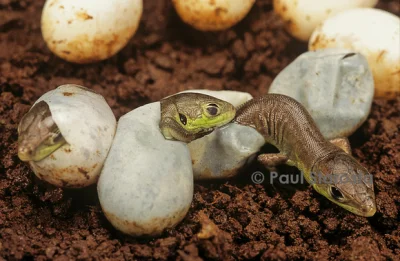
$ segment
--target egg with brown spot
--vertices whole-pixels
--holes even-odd
[[[374,78],[375,86],[375,97],[384,97],[389,98],[394,97],[400,93],[400,20],[398,16],[382,10],[367,8],[358,8],[344,11],[328,19],[315,29],[309,41],[309,50],[313,50],[329,48],[346,48],[360,53],[366,57]]]
[[[312,31],[322,22],[327,18],[343,10],[360,7],[372,7],[377,4],[378,0],[354,0],[350,1],[346,0],[274,0],[273,2],[274,10],[284,21],[286,25],[286,29],[291,35],[300,40],[307,41],[311,35]]]
[[[244,0],[240,1],[234,0],[172,0],[173,4],[178,14],[184,22],[201,31],[216,31],[228,29],[236,24],[244,18],[248,13],[256,0]]]
[[[83,64],[100,61],[108,58],[114,55],[124,47],[135,33],[139,25],[143,5],[142,0],[121,0],[117,2],[113,1],[97,0],[87,0],[83,1],[75,0],[47,0],[42,11],[41,23],[42,35],[48,47],[53,53],[61,58],[71,62]]]
[[[60,147],[44,158],[39,160],[28,159],[30,165],[34,173],[41,179],[58,187],[79,188],[88,186],[96,182],[109,151],[114,137],[116,126],[116,119],[111,109],[102,96],[84,87],[68,83],[44,94],[35,104],[42,102],[47,104],[51,114],[52,119],[66,142]],[[35,132],[31,135],[21,134],[25,137],[19,137],[29,144],[37,144],[30,138],[39,133]],[[32,131],[38,130],[34,127]]]

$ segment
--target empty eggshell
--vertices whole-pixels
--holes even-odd
[[[240,0],[242,1],[234,0],[172,0],[173,4],[178,14],[184,22],[201,31],[215,31],[228,29],[243,19],[250,10],[256,0]]]
[[[42,11],[41,26],[43,38],[51,51],[58,56],[68,61],[78,63],[89,63],[107,59],[116,53],[124,47],[137,30],[142,12],[142,0],[51,0],[47,0]]]
[[[286,23],[286,28],[289,33],[296,38],[303,41],[308,41],[309,38],[314,29],[322,22],[329,17],[343,10],[361,7],[372,7],[377,4],[378,0],[322,0],[274,0],[273,4],[274,6],[274,10]]]
[[[116,120],[113,113],[103,97],[84,87],[71,84],[61,86],[54,90],[45,93],[35,104],[43,101],[48,104],[53,119],[67,143],[42,160],[29,162],[34,172],[39,178],[59,187],[65,187],[76,188],[88,186],[96,182],[97,180],[112,143],[116,127]]]
[[[329,48],[346,48],[360,53],[366,57],[374,77],[376,97],[392,97],[400,93],[400,21],[399,17],[385,11],[371,8],[359,8],[344,11],[324,21],[321,25],[316,28],[311,37],[309,43],[309,49],[313,50]]]
[[[374,83],[372,73],[364,56],[349,50],[343,49],[332,48],[315,51],[304,52],[276,76],[269,89],[269,93],[281,94],[289,96],[301,103],[310,114],[323,136],[327,139],[331,139],[343,137],[347,137],[354,133],[368,117],[370,111],[374,93]]]

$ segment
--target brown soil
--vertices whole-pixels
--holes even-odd
[[[104,96],[118,117],[139,106],[185,89],[204,88],[248,91],[255,96],[265,95],[274,76],[299,54],[306,50],[306,46],[295,41],[284,32],[283,25],[272,12],[270,0],[258,1],[246,19],[232,29],[219,33],[200,33],[181,23],[168,0],[144,0],[145,8],[139,31],[126,48],[110,60],[92,65],[74,65],[54,57],[45,46],[40,33],[40,12],[44,1],[30,0],[0,0],[0,243],[0,259],[13,260],[129,259],[146,260],[156,259],[163,260],[220,260],[251,259],[274,260],[296,259],[319,260],[400,260],[400,133],[400,97],[390,101],[375,100],[369,119],[351,138],[354,154],[374,175],[378,212],[373,218],[358,217],[334,205],[305,185],[292,188],[271,187],[252,184],[250,174],[255,170],[266,171],[256,164],[235,179],[196,184],[193,203],[188,215],[176,228],[165,232],[161,237],[152,239],[135,239],[120,234],[107,222],[99,206],[95,186],[80,190],[63,190],[52,187],[38,180],[26,164],[20,162],[16,155],[17,124],[30,105],[45,92],[65,83],[75,83],[90,87]],[[380,8],[399,14],[400,4],[394,1],[381,1]]]

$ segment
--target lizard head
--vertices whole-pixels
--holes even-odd
[[[52,117],[48,104],[42,101],[33,106],[27,114],[22,119],[18,127],[18,157],[23,161],[40,161],[52,153],[60,147],[66,142]]]
[[[376,207],[372,175],[351,156],[343,152],[329,156],[316,163],[312,170],[312,183],[315,190],[333,202],[351,212],[358,215],[366,217],[370,217],[374,215],[376,211]]]
[[[161,118],[159,126],[163,135],[167,139],[174,139],[186,142],[188,142],[201,137],[211,132],[216,128],[226,124],[234,119],[236,112],[235,107],[229,103],[211,96],[197,93],[182,93],[167,97],[161,100]]]

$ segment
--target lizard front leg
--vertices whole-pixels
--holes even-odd
[[[350,144],[348,139],[344,137],[342,138],[337,138],[330,140],[329,141],[336,146],[340,148],[348,154],[351,155],[352,153]]]

